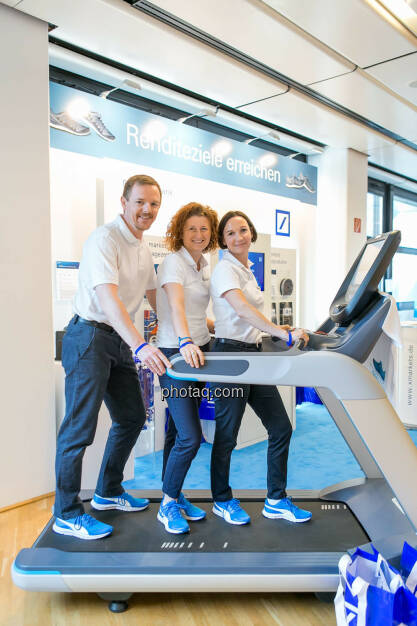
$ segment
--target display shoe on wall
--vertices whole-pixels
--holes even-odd
[[[303,181],[301,181],[298,176],[293,175],[295,176],[287,176],[286,181],[286,185],[287,187],[296,188],[302,188],[303,186]]]
[[[75,120],[67,113],[63,112],[56,114],[50,109],[50,126],[56,129],[60,130],[76,135],[82,136],[89,135],[91,131],[89,127],[79,123]]]
[[[306,176],[301,173],[300,174],[298,178],[302,182],[302,186],[308,191],[311,193],[314,193],[315,191],[314,187],[313,186],[307,176]]]
[[[107,129],[102,120],[101,114],[97,112],[91,111],[82,118],[83,122],[87,123],[99,136],[108,141],[115,141],[115,136]]]

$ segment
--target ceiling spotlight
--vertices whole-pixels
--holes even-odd
[[[139,82],[129,79],[124,79],[123,82],[123,84],[131,88],[139,91],[142,90],[142,86]]]
[[[188,120],[197,117],[217,116],[218,107],[208,105],[198,111],[197,113],[188,115],[180,118],[177,120],[179,123],[183,123]]]
[[[108,96],[110,94],[116,90],[120,89],[118,88],[120,87],[115,87],[109,90],[104,91],[99,94],[99,97],[106,99]]]
[[[141,84],[135,81],[129,79],[125,79],[121,82],[125,85],[136,90],[140,90],[142,89]],[[99,96],[105,99],[113,92],[117,90],[121,90],[123,88],[122,86],[119,86],[106,90],[100,93]]]
[[[272,129],[271,130],[262,135],[260,135],[256,136],[244,141],[245,144],[249,145],[253,142],[259,139],[265,139],[272,138],[276,140],[276,141],[280,141],[280,136],[277,131],[276,131]]]

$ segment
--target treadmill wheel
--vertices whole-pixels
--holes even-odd
[[[116,600],[114,601],[109,602],[108,607],[111,612],[116,613],[120,613],[125,612],[128,608],[128,603],[125,601]]]

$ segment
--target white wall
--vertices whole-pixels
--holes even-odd
[[[55,448],[52,311],[51,290],[50,253],[48,94],[48,75],[47,24],[0,4],[0,84],[3,91],[0,103],[0,132],[1,140],[0,163],[0,229],[1,353],[0,370],[2,435],[0,441],[0,507],[10,505],[52,491],[54,487],[53,465]]]
[[[315,243],[315,256],[312,260],[311,270],[315,277],[315,288],[308,301],[318,325],[328,317],[329,307],[349,268],[366,239],[367,155],[352,150],[327,148],[322,155],[308,158],[310,163],[318,167],[318,195],[316,229],[310,234]],[[354,232],[354,217],[360,218],[362,222],[360,234]]]

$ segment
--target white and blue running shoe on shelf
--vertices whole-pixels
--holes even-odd
[[[182,517],[179,505],[175,500],[173,500],[164,505],[161,503],[157,516],[157,519],[163,524],[167,532],[174,534],[181,534],[189,531],[189,526],[186,520]]]
[[[264,516],[270,519],[284,519],[291,522],[297,523],[306,522],[310,520],[312,516],[311,512],[301,509],[294,504],[291,499],[287,497],[274,502],[274,504],[267,498],[265,501],[262,513]]]
[[[238,499],[234,498],[225,502],[215,501],[213,505],[213,513],[223,518],[227,522],[234,525],[242,525],[246,524],[250,522],[250,516],[241,508],[240,503]]]
[[[145,509],[149,506],[149,500],[146,498],[136,498],[124,491],[121,495],[114,497],[102,497],[95,493],[91,502],[91,507],[97,510],[104,510],[115,509],[130,512],[141,511]]]
[[[53,531],[59,534],[72,536],[80,539],[89,540],[101,539],[111,534],[113,530],[113,527],[105,523],[99,521],[87,514],[83,514],[71,519],[66,519],[56,518],[53,527]]]
[[[198,521],[204,519],[206,516],[206,512],[202,509],[196,506],[190,502],[186,499],[183,493],[181,493],[177,501],[179,507],[183,513],[184,517],[188,520],[193,521]]]

